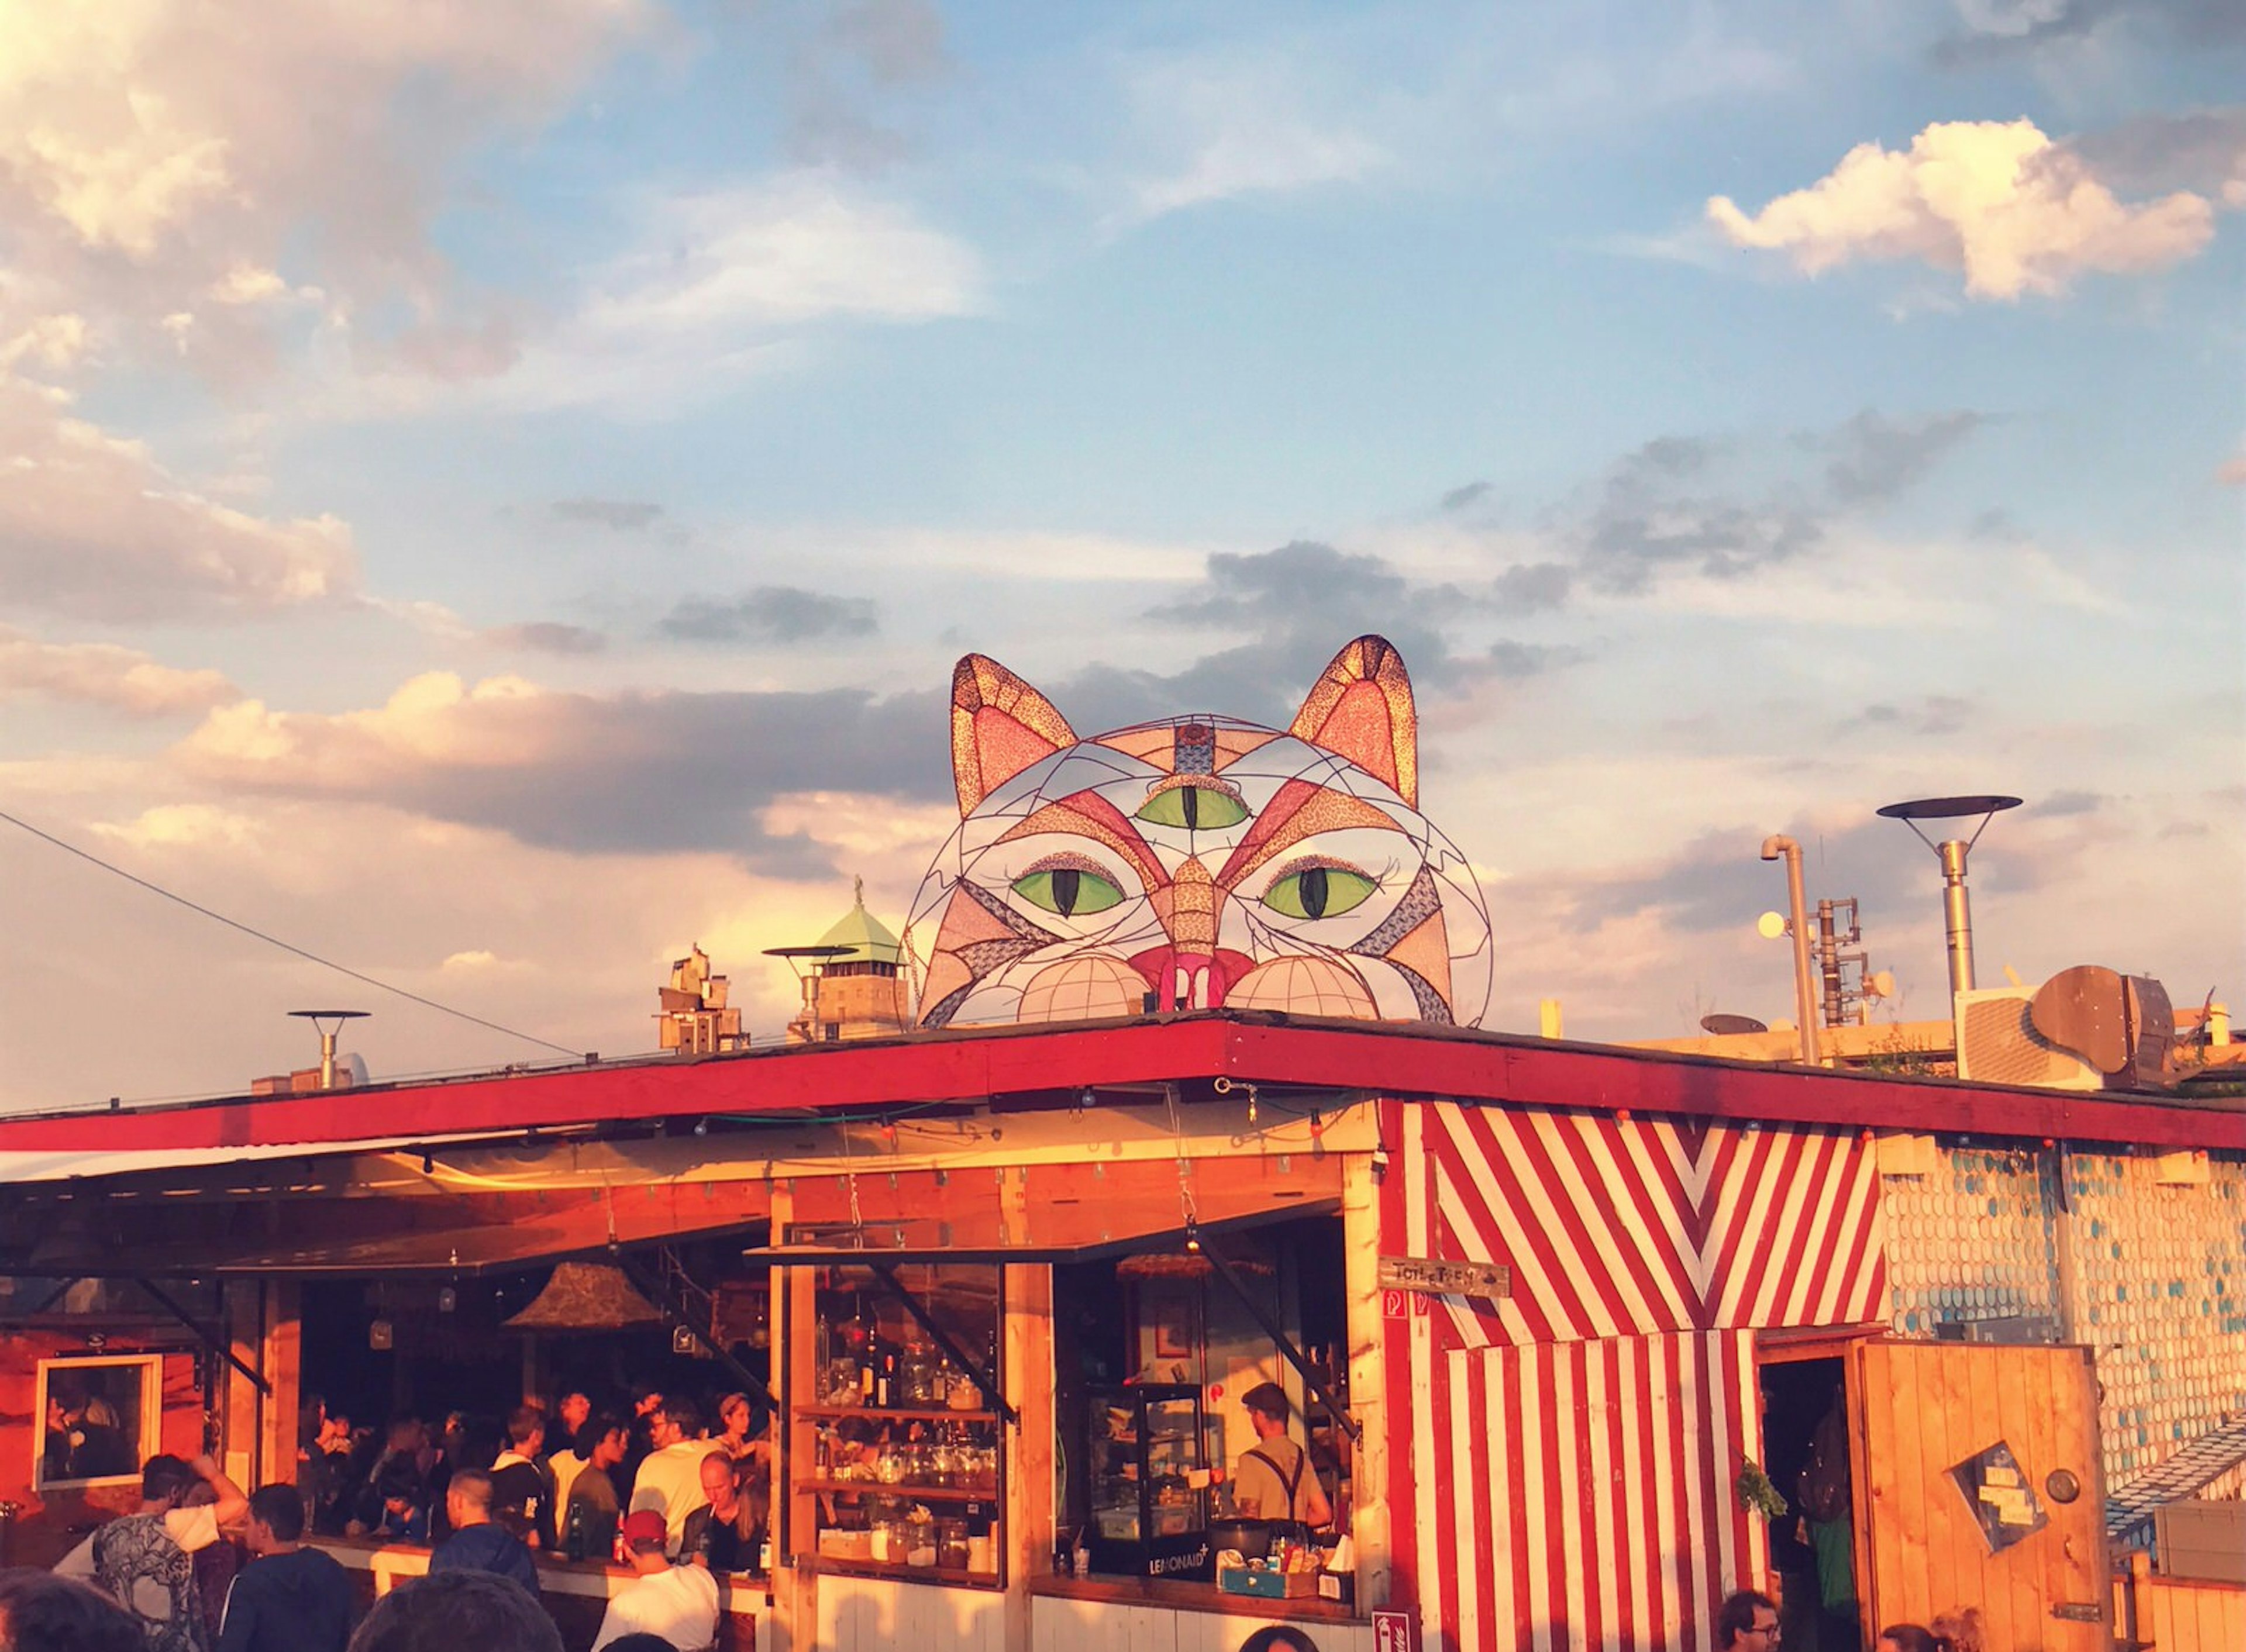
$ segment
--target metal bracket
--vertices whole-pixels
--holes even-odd
[[[262,1374],[235,1354],[228,1339],[196,1321],[186,1309],[149,1280],[142,1276],[133,1281],[181,1324],[194,1333],[208,1349],[223,1357],[231,1367],[251,1383],[261,1395],[270,1397],[273,1389]]]
[[[982,1391],[990,1398],[992,1407],[1007,1424],[1018,1426],[1020,1420],[1018,1411],[1004,1395],[997,1373],[986,1370],[982,1363],[963,1350],[943,1328],[935,1322],[918,1299],[898,1278],[892,1266],[875,1261],[870,1270],[945,1356],[974,1379]]]
[[[1355,1443],[1362,1442],[1363,1426],[1345,1411],[1322,1382],[1284,1329],[1269,1315],[1230,1263],[1200,1234],[1198,1224],[1188,1225],[1188,1248],[1196,1251],[1212,1268],[1300,1376],[1311,1397],[1322,1403]]]
[[[745,1390],[776,1417],[779,1413],[779,1403],[766,1382],[730,1352],[715,1343],[696,1322],[674,1310],[667,1283],[648,1274],[620,1251],[611,1253],[611,1261],[633,1285],[660,1311],[667,1325],[682,1328],[730,1375],[740,1383]]]

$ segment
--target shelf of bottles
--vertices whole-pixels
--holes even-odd
[[[821,1567],[934,1581],[993,1585],[1002,1582],[1004,1433],[991,1397],[868,1269],[838,1266],[820,1269],[814,1298],[814,1357],[792,1399],[792,1486],[813,1527],[813,1548]],[[895,1267],[897,1280],[953,1348],[992,1374],[999,1368],[1000,1269],[985,1264],[917,1264]]]

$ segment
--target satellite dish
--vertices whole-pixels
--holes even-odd
[[[1895,996],[1895,979],[1891,971],[1883,970],[1864,976],[1861,985],[1861,996],[1868,998],[1889,999]]]
[[[1713,1036],[1729,1036],[1765,1033],[1770,1030],[1766,1023],[1753,1017],[1740,1015],[1716,1012],[1703,1016],[1698,1023],[1704,1030]]]
[[[1785,915],[1775,911],[1768,911],[1759,915],[1756,924],[1758,932],[1764,939],[1773,940],[1782,937],[1787,931],[1788,923]]]

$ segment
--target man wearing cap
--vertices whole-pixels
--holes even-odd
[[[1288,1429],[1292,1406],[1285,1392],[1277,1384],[1265,1382],[1249,1390],[1242,1399],[1258,1441],[1241,1458],[1233,1476],[1235,1509],[1244,1518],[1297,1521],[1316,1529],[1331,1524],[1332,1512],[1304,1448],[1289,1437]]]
[[[682,1652],[696,1652],[711,1645],[715,1639],[719,1601],[718,1585],[708,1568],[691,1564],[673,1566],[664,1553],[669,1528],[662,1513],[644,1508],[625,1516],[620,1533],[629,1562],[638,1576],[611,1600],[590,1652],[599,1652],[626,1635],[650,1633]]]

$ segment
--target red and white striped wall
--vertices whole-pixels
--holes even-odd
[[[1713,1649],[1708,1624],[1722,1595],[1767,1576],[1767,1529],[1738,1508],[1732,1487],[1742,1463],[1761,1457],[1753,1333],[1766,1327],[1849,1324],[1884,1317],[1886,1288],[1876,1163],[1859,1132],[1813,1126],[1764,1127],[1495,1106],[1388,1104],[1385,1137],[1401,1146],[1383,1194],[1384,1251],[1509,1266],[1513,1294],[1495,1303],[1440,1297],[1396,1327],[1388,1344],[1391,1490],[1399,1594],[1417,1604],[1427,1652]]]
[[[1521,1648],[1526,1652],[1623,1652],[1639,1648],[1712,1649],[1712,1606],[1739,1580],[1763,1577],[1768,1566],[1766,1528],[1738,1508],[1731,1486],[1738,1460],[1754,1452],[1756,1421],[1752,1334],[1732,1330],[1457,1350],[1445,1359],[1441,1424],[1423,1430],[1432,1460],[1422,1483],[1437,1488],[1416,1522],[1425,1624],[1448,1626],[1453,1648]]]

